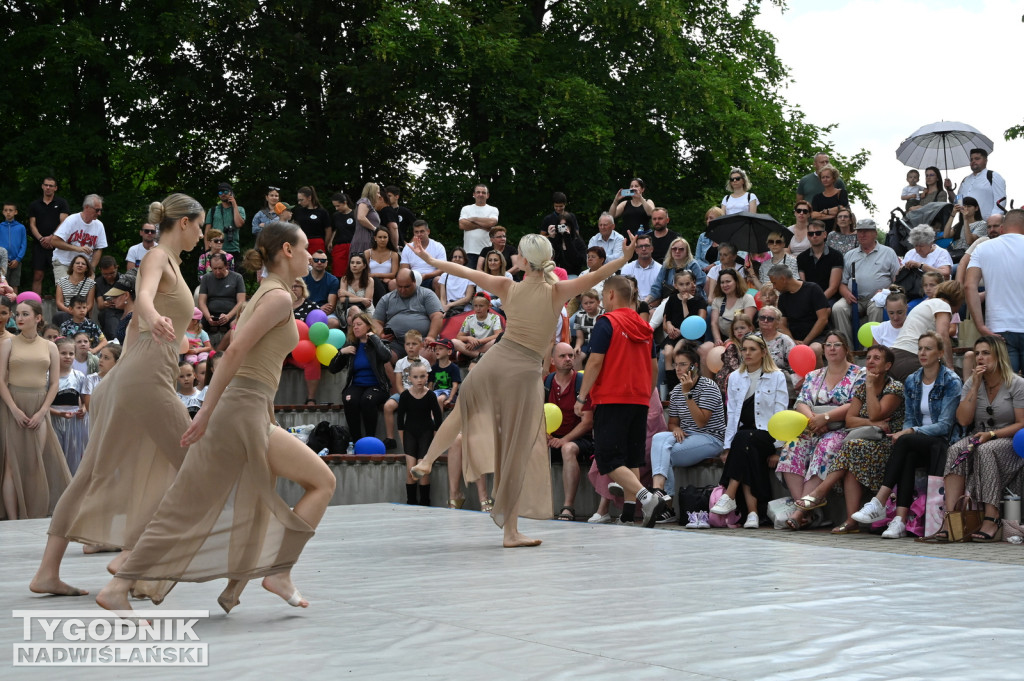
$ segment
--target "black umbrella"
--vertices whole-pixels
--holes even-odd
[[[776,232],[782,235],[787,246],[792,238],[793,234],[770,215],[761,213],[739,212],[712,220],[708,225],[707,233],[709,238],[716,243],[728,242],[734,245],[738,251],[745,251],[752,254],[759,254],[768,251],[767,239],[769,234]]]

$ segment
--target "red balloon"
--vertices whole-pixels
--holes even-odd
[[[309,340],[309,327],[304,321],[296,319],[296,324],[299,335],[300,341],[305,340]]]
[[[790,366],[797,375],[804,376],[815,368],[816,362],[816,356],[813,350],[809,346],[803,345],[797,345],[789,351],[788,359]]]
[[[316,347],[310,340],[300,340],[292,352],[293,359],[300,365],[305,365],[316,360]]]
[[[756,308],[758,311],[763,307],[764,303],[760,291],[754,297]]]

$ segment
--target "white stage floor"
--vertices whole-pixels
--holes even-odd
[[[209,667],[12,667],[12,649],[23,640],[22,620],[11,617],[11,610],[95,609],[92,595],[76,599],[35,596],[26,587],[42,552],[48,520],[0,522],[3,576],[0,593],[8,611],[0,622],[0,679],[304,679],[446,679],[471,681],[585,679],[758,680],[846,679],[955,680],[1024,678],[1021,648],[1024,566],[898,553],[913,542],[885,542],[890,553],[836,547],[830,537],[775,541],[773,531],[662,531],[550,521],[521,521],[521,530],[545,541],[539,548],[507,550],[500,547],[501,533],[485,515],[476,512],[377,504],[331,507],[292,574],[312,606],[295,610],[251,582],[231,616],[224,615],[215,602],[223,583],[178,584],[160,610],[210,610],[193,630],[208,647]],[[104,567],[113,554],[86,555],[73,543],[63,566],[67,582],[96,592],[106,581]],[[874,537],[850,538],[876,545],[884,541]]]

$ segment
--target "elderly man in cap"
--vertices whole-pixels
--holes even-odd
[[[232,255],[237,262],[241,263],[241,255],[239,241],[239,230],[245,222],[246,214],[244,208],[238,205],[234,194],[232,185],[226,182],[218,184],[218,196],[219,202],[207,211],[204,229],[204,236],[211,229],[217,229],[224,233],[224,250]]]
[[[124,345],[127,328],[133,316],[135,295],[136,271],[119,275],[113,286],[107,290],[104,297],[110,306],[114,308],[119,315],[115,336],[119,344]]]
[[[847,252],[844,257],[844,266],[840,291],[840,300],[833,305],[831,317],[833,328],[852,341],[854,331],[851,319],[851,310],[854,305],[858,306],[862,321],[873,321],[881,323],[884,311],[871,300],[876,293],[891,286],[900,268],[900,261],[894,250],[877,242],[877,226],[873,219],[862,219],[857,222],[856,229],[858,248]],[[857,296],[853,294],[851,280],[856,280]]]

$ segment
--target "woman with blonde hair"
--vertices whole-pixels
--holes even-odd
[[[461,430],[463,434],[463,472],[468,483],[478,479],[482,471],[495,471],[492,518],[504,531],[504,547],[535,546],[541,542],[518,533],[517,517],[551,518],[552,504],[547,442],[544,426],[542,391],[537,390],[556,325],[566,302],[590,289],[619,269],[633,256],[635,242],[630,232],[622,256],[572,280],[559,281],[554,273],[550,240],[538,234],[527,234],[519,241],[519,253],[511,257],[525,274],[522,283],[431,257],[416,240],[409,243],[415,254],[440,271],[465,277],[481,289],[490,290],[502,298],[508,322],[502,340],[489,350],[462,384],[454,413],[439,428],[426,458],[411,470],[417,478],[430,473],[434,460],[452,444]]]
[[[681,237],[677,237],[671,242],[662,267],[656,278],[651,290],[650,298],[654,301],[675,294],[674,285],[675,273],[686,270],[693,273],[695,282],[698,289],[703,291],[706,275],[692,253],[687,240]]]
[[[759,201],[756,195],[750,192],[752,184],[747,175],[743,170],[733,167],[729,173],[729,178],[725,187],[729,193],[721,200],[721,205],[726,215],[742,212],[756,213]]]
[[[724,216],[725,212],[723,208],[719,206],[712,206],[705,212],[705,230],[699,235],[696,247],[695,258],[698,264],[705,274],[714,266],[718,259],[718,244],[712,241],[708,235],[709,227],[711,221]]]
[[[381,194],[379,184],[369,182],[364,185],[360,198],[356,204],[356,221],[355,232],[350,245],[350,253],[363,252],[372,247],[373,235],[380,226],[380,220],[379,211],[385,207],[386,203]]]

